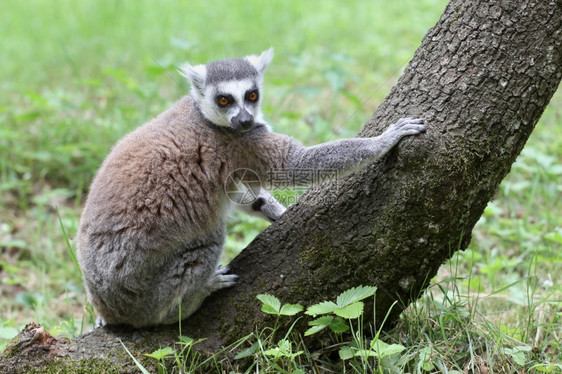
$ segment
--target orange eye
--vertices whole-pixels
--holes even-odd
[[[223,107],[227,106],[230,102],[230,100],[225,96],[220,96],[217,101],[220,106]]]
[[[257,101],[259,96],[257,91],[251,91],[246,94],[246,100],[253,102]]]

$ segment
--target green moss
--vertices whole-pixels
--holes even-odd
[[[75,361],[70,361],[62,359],[58,359],[50,362],[46,366],[38,368],[29,368],[25,373],[32,374],[44,374],[67,373],[95,373],[116,374],[124,373],[124,366],[118,366],[107,359],[86,359]],[[132,373],[135,370],[131,370]]]
[[[19,334],[18,336],[14,337],[7,345],[1,355],[4,359],[8,359],[16,355],[19,351],[18,344],[20,340],[18,338]]]

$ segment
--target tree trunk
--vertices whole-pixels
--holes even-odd
[[[241,275],[238,286],[218,292],[209,298],[195,315],[183,323],[182,335],[207,338],[204,348],[211,352],[271,323],[270,318],[259,311],[258,293],[271,293],[286,302],[308,305],[333,298],[342,291],[357,285],[377,285],[376,316],[379,322],[395,302],[390,314],[391,321],[424,290],[441,265],[457,250],[464,250],[470,242],[472,229],[523,147],[557,87],[562,75],[562,2],[551,0],[496,1],[452,0],[437,25],[428,32],[410,64],[397,84],[361,132],[359,136],[375,136],[402,116],[424,117],[428,125],[427,134],[403,140],[388,156],[365,169],[336,183],[327,183],[308,192],[275,223],[257,237],[231,264],[232,272]],[[92,358],[109,355],[106,371],[136,371],[117,338],[136,350],[136,356],[177,341],[178,326],[136,331],[113,328],[103,328],[69,341],[43,339],[38,326],[29,326],[9,346],[0,361],[0,371],[10,373],[58,358],[66,359],[67,364],[92,365]]]

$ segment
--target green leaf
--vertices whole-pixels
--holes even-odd
[[[293,374],[306,374],[306,372],[302,369],[297,369],[291,372]]]
[[[291,316],[301,312],[304,308],[302,305],[298,304],[287,304],[283,305],[280,311],[280,315]]]
[[[305,336],[309,336],[319,332],[326,328],[331,324],[334,319],[334,317],[330,316],[323,316],[308,322],[308,324],[312,327],[305,331]]]
[[[515,352],[510,354],[513,359],[518,365],[523,366],[526,362],[526,358],[524,353],[522,352]]]
[[[282,356],[286,356],[291,353],[292,348],[292,344],[289,340],[285,339],[281,339],[280,341],[279,339],[278,345],[274,350],[279,352]]]
[[[526,361],[526,356],[524,352],[532,351],[530,350],[533,349],[529,346],[517,346],[512,349],[508,348],[504,348],[504,353],[510,355],[517,364],[521,366],[525,365]]]
[[[360,349],[355,352],[355,356],[364,358],[365,359],[371,357],[378,357],[378,354],[375,352],[371,350],[364,349]]]
[[[283,356],[283,353],[278,349],[280,348],[272,348],[274,349],[269,349],[264,351],[263,353],[264,355],[272,357],[275,361],[276,360]]]
[[[317,325],[319,326],[314,326],[310,328],[305,331],[304,336],[309,336],[317,333],[323,330],[329,326],[327,325]]]
[[[285,339],[281,339],[278,343],[278,347],[264,351],[264,355],[271,356],[275,361],[281,357],[293,358],[303,353],[303,351],[299,351],[292,354],[292,344],[289,340]]]
[[[18,334],[18,330],[16,328],[10,327],[0,326],[0,338],[8,340],[13,338]]]
[[[426,371],[430,371],[434,369],[434,365],[431,361],[431,349],[428,347],[424,347],[426,348],[421,349],[418,356],[418,363],[417,365],[418,371],[422,370],[422,369]]]
[[[340,317],[336,317],[330,324],[329,326],[331,330],[335,333],[341,333],[345,332],[349,330],[349,326],[345,320],[344,320]]]
[[[378,356],[381,357],[389,356],[398,353],[402,352],[405,348],[405,347],[399,344],[388,344],[381,340],[376,339],[378,340],[374,340],[371,344],[371,349],[377,352]]]
[[[263,304],[261,308],[261,311],[265,313],[270,314],[279,315],[279,312],[270,305],[266,304]]]
[[[153,352],[148,354],[143,354],[146,356],[159,360],[173,355],[174,354],[174,350],[170,347],[166,347],[166,348],[159,349]]]
[[[357,286],[359,287],[352,288],[340,294],[337,298],[336,302],[339,308],[343,308],[358,301],[362,300],[375,294],[377,288],[372,286]]]
[[[338,307],[335,303],[326,301],[310,306],[305,313],[309,315],[315,316],[321,314],[326,314],[334,312]]]
[[[291,355],[287,357],[289,357],[289,358],[293,359],[298,356],[304,353],[304,351],[298,351],[294,353],[289,354]]]
[[[558,364],[543,363],[532,366],[530,369],[535,369],[541,372],[550,373],[555,372],[555,370],[558,370],[558,372],[562,372],[562,365]]]
[[[356,302],[354,303],[349,305],[343,308],[339,308],[335,310],[334,311],[335,314],[343,318],[350,319],[354,319],[358,318],[362,315],[363,311],[363,303],[361,302]]]
[[[312,326],[320,326],[324,325],[325,326],[329,326],[332,322],[334,319],[334,317],[332,316],[323,316],[308,322],[309,325]]]
[[[281,305],[280,301],[275,296],[267,294],[261,294],[257,295],[257,297],[263,304],[261,310],[266,313],[271,314],[275,314],[279,315],[280,311]]]
[[[194,339],[189,337],[183,336],[179,336],[179,340],[185,345],[193,345],[195,341]]]
[[[237,360],[253,356],[258,351],[259,345],[257,342],[250,347],[242,350],[237,353],[234,358]]]
[[[285,355],[285,354],[290,353],[291,349],[291,343],[289,340],[285,339],[280,339],[282,340],[279,340],[277,349]]]
[[[351,347],[347,346],[343,346],[339,351],[339,355],[341,360],[346,360],[350,359],[354,357],[354,353]]]

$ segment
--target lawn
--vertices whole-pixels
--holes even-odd
[[[447,2],[443,0],[367,1],[301,1],[223,2],[193,1],[187,2],[38,0],[6,2],[0,15],[0,33],[4,55],[0,62],[0,89],[4,98],[0,104],[0,351],[27,322],[38,321],[56,336],[75,336],[89,329],[93,314],[87,306],[82,282],[65,240],[67,235],[73,248],[81,209],[90,183],[104,157],[119,138],[169,106],[190,89],[175,69],[183,62],[202,63],[214,59],[259,53],[273,45],[276,55],[266,74],[264,111],[273,128],[309,144],[355,135],[394,85],[428,28],[434,25]],[[397,328],[383,340],[404,346],[402,367],[430,371],[464,370],[485,365],[497,372],[506,369],[562,370],[561,363],[562,273],[562,92],[557,92],[530,139],[474,231],[471,246],[444,265],[429,291],[405,312]],[[235,214],[230,221],[225,263],[268,224]]]

